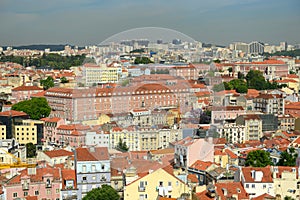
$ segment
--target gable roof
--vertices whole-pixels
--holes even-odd
[[[228,197],[232,197],[235,195],[237,195],[238,198],[236,198],[240,200],[245,199],[249,199],[249,197],[245,190],[240,182],[232,182],[230,183],[217,183],[215,184],[216,188],[216,192],[217,194],[221,199],[222,200],[227,200]]]
[[[106,147],[99,147],[83,148],[79,147],[81,148],[77,148],[76,151],[77,161],[94,161],[109,160],[108,148]]]
[[[258,182],[269,183],[273,182],[272,172],[271,171],[271,167],[269,166],[265,167],[243,167],[242,169],[242,173],[244,177],[246,183],[247,182]],[[252,177],[251,173],[255,172],[254,173],[258,172],[262,172],[262,175],[261,180],[256,180]]]
[[[68,151],[63,149],[59,149],[59,150],[46,151],[44,152],[48,157],[52,158],[56,157],[69,156],[73,156],[73,152]]]

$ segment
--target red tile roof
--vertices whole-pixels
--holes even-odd
[[[265,193],[266,194],[263,194],[257,197],[252,198],[252,200],[274,200],[277,198],[275,197],[270,195]]]
[[[27,91],[38,90],[42,91],[43,89],[44,88],[40,88],[36,86],[26,86],[22,85],[24,86],[20,86],[12,89],[12,91]]]
[[[190,166],[190,168],[194,168],[195,169],[204,171],[209,167],[215,163],[209,161],[205,162],[205,161],[198,160]]]
[[[107,147],[94,147],[90,148],[77,148],[76,151],[77,157],[77,161],[96,161],[105,160],[109,160],[109,156]]]
[[[63,119],[58,117],[54,117],[52,118],[43,118],[40,120],[47,122],[51,122],[56,123],[61,120]]]
[[[75,170],[69,169],[62,169],[62,189],[65,189],[66,186],[65,183],[66,180],[73,180],[74,186],[74,188],[77,188],[76,181],[76,175]]]
[[[220,198],[220,200],[227,200],[227,198],[232,197],[235,195],[235,197],[236,195],[238,200],[244,200],[249,199],[249,195],[248,195],[240,182],[233,182],[229,183],[217,183],[215,184],[216,188],[216,192],[217,194]],[[225,192],[226,190],[226,194]]]
[[[19,116],[27,116],[27,114],[26,113],[21,111],[10,110],[8,111],[0,112],[0,116],[10,116],[14,117]]]
[[[196,193],[196,197],[197,196],[199,200],[215,200],[215,197],[211,197],[209,196],[207,191],[205,190],[199,193]]]
[[[74,155],[73,152],[68,151],[63,149],[59,149],[59,150],[46,151],[44,152],[48,157],[52,158],[57,157],[68,156],[72,156]]]
[[[14,177],[9,180],[8,179],[7,185],[17,184],[21,184],[21,177],[29,177],[31,182],[43,182],[43,179],[45,175],[53,176],[53,180],[59,180],[60,178],[60,169],[58,168],[54,168],[47,166],[49,167],[41,168],[36,168],[36,173],[31,175],[28,175],[28,173],[27,169],[22,170],[19,175],[18,175]]]
[[[258,181],[260,182],[267,183],[273,182],[272,174],[270,165],[266,167],[262,168],[248,167],[243,167],[242,169],[242,173],[245,179],[245,182],[251,183],[252,182],[256,182],[254,178],[251,176],[251,172],[262,172],[262,179]]]

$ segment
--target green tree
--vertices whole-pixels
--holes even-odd
[[[246,85],[240,85],[236,87],[236,92],[241,93],[247,93],[248,91],[248,89]]]
[[[65,77],[64,76],[60,78],[60,82],[63,83],[68,83],[70,81]]]
[[[124,143],[120,137],[118,144],[116,148],[121,151],[123,152],[127,152],[129,149],[129,148],[124,140]]]
[[[27,158],[32,158],[36,156],[36,146],[32,143],[28,143],[26,144]]]
[[[247,73],[246,77],[247,83],[248,88],[259,90],[267,89],[266,88],[266,82],[262,72],[261,72],[257,70],[251,70]]]
[[[298,155],[294,148],[291,148],[281,153],[279,161],[277,164],[279,166],[296,166],[296,160],[298,156]]]
[[[116,190],[114,190],[111,186],[107,185],[103,185],[99,188],[97,188],[93,189],[87,193],[87,195],[82,199],[85,200],[119,200],[120,198],[120,197]]]
[[[263,150],[256,150],[248,153],[245,164],[246,166],[259,167],[265,167],[269,165],[273,165],[273,164],[270,157],[270,153]]]
[[[41,86],[42,85],[44,90],[48,90],[49,88],[54,87],[54,79],[50,76],[49,76],[45,79],[40,81]]]
[[[134,64],[145,64],[154,63],[149,59],[151,58],[145,57],[138,57],[134,60]]]
[[[46,99],[44,98],[32,98],[34,99],[22,101],[12,106],[12,110],[22,111],[26,113],[30,116],[31,119],[35,119],[36,120],[46,117],[48,117],[51,111],[51,109]]]

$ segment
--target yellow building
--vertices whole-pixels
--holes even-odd
[[[90,63],[86,64],[82,67],[83,75],[83,76],[85,80],[85,85],[88,86],[92,86],[93,84],[102,83],[114,83],[118,82],[119,78],[119,76],[122,72],[122,69],[119,67],[109,67],[105,65],[107,64],[101,64],[100,66],[95,64],[88,64]]]
[[[22,120],[22,123],[19,125],[14,125],[14,136],[17,141],[21,144],[25,144],[30,143],[37,144],[38,132],[36,123],[42,123],[41,121],[33,120]]]
[[[214,154],[214,161],[215,163],[220,165],[222,168],[226,168],[227,164],[232,165],[238,165],[238,156],[235,154],[229,149],[215,149]]]
[[[101,114],[98,118],[99,119],[92,120],[88,120],[82,121],[82,124],[87,125],[102,125],[106,123],[110,122],[110,118],[109,115],[105,114]]]
[[[300,170],[296,167],[288,167],[278,166],[274,166],[273,169],[273,178],[275,194],[280,195],[282,199],[287,196],[289,196],[293,198],[294,199],[299,199],[300,197],[300,178],[298,170]]]
[[[165,170],[161,168],[131,183],[124,188],[124,200],[136,200],[147,199],[152,200],[157,199],[158,196],[162,196],[166,197],[177,198],[181,197],[181,195],[186,194],[191,194],[190,188],[186,184],[176,177]]]
[[[0,138],[1,140],[5,140],[6,138],[6,125],[0,125]]]

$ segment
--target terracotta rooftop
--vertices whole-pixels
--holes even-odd
[[[210,161],[205,162],[205,161],[198,160],[189,167],[192,168],[199,170],[206,171],[206,169],[210,167],[210,166],[214,164],[213,162],[208,162]]]
[[[227,198],[232,197],[235,195],[239,198],[236,198],[240,200],[245,199],[249,199],[249,197],[245,190],[240,182],[233,182],[229,183],[217,183],[215,184],[216,188],[216,192],[218,196],[219,196],[221,200],[227,200]],[[226,190],[227,194],[225,195],[224,191]]]
[[[12,89],[12,91],[27,91],[38,90],[42,91],[44,89],[36,86],[26,86],[22,85],[24,86],[20,86]]]
[[[0,112],[0,116],[10,116],[14,117],[19,116],[27,116],[27,114],[26,113],[21,111],[10,110],[8,111]]]
[[[63,119],[58,117],[54,117],[52,118],[43,118],[40,120],[47,122],[51,122],[56,123],[61,120]]]
[[[36,173],[31,175],[28,175],[28,173],[27,169],[22,170],[19,175],[18,175],[14,177],[9,180],[8,179],[7,185],[17,184],[21,184],[21,178],[24,177],[29,177],[31,182],[43,182],[43,179],[45,175],[53,176],[54,181],[55,180],[59,180],[60,178],[60,169],[58,168],[47,167],[43,168],[36,168]]]
[[[252,200],[274,200],[277,198],[275,197],[270,195],[265,193],[266,194],[263,194],[257,197],[252,198]]]
[[[255,167],[243,167],[242,169],[242,173],[244,177],[246,183],[260,182],[265,183],[269,183],[273,182],[272,174],[270,165],[266,167],[257,168]],[[251,173],[253,173],[254,172],[262,172],[262,179],[260,180],[256,180],[252,177]]]
[[[91,148],[77,148],[76,151],[77,157],[77,161],[94,161],[109,160],[109,156],[107,147],[93,147]]]
[[[74,155],[73,152],[68,151],[63,149],[59,149],[59,150],[46,151],[44,152],[48,157],[52,158],[57,157],[68,156],[72,156]]]

